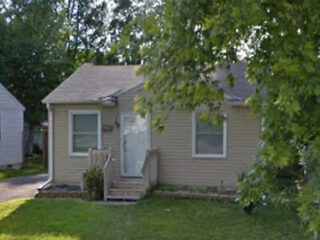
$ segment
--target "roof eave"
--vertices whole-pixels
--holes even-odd
[[[229,105],[233,106],[237,107],[235,106],[244,107],[248,107],[248,106],[245,102],[241,101],[227,101]]]
[[[47,100],[43,100],[42,103],[47,104],[101,104],[105,106],[116,106],[117,104],[117,97],[112,95],[111,96],[104,98],[98,99],[78,100],[51,100],[53,101]]]
[[[234,95],[232,95],[225,93],[225,98],[227,101],[229,105],[234,106],[239,106],[246,107],[248,106],[242,98],[238,96]]]
[[[101,100],[42,100],[42,103],[45,104],[89,104],[87,103],[92,104],[98,104],[102,102]]]
[[[97,99],[77,100],[52,100],[45,98],[42,101],[43,104],[69,104],[67,103],[74,104],[79,104],[92,103],[96,103],[101,104],[99,103],[104,103],[106,98],[115,97],[119,97],[125,94],[127,94],[133,91],[137,91],[143,88],[143,82],[123,91],[121,90],[114,91],[113,93],[103,97],[101,97]]]
[[[142,82],[140,83],[135,86],[124,91],[119,91],[114,93],[113,95],[117,96],[118,97],[122,96],[123,95],[127,94],[131,92],[138,91],[142,89],[143,89],[143,87],[144,83]]]
[[[17,107],[18,108],[13,108],[15,109],[22,110],[20,111],[25,111],[26,109],[24,105],[14,96],[11,92],[0,83],[0,88],[2,88],[5,93],[6,93],[9,98],[10,98],[16,103]]]

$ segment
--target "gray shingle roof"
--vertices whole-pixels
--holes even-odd
[[[6,89],[0,82],[0,109],[17,109],[23,111],[25,111],[25,108],[13,94],[8,91],[10,90]]]
[[[136,66],[131,65],[129,66],[112,65],[106,66],[98,66],[87,63],[82,66],[70,76],[52,92],[48,96],[43,99],[42,103],[74,103],[99,102],[104,98],[119,93],[127,91],[143,83],[143,78],[135,76]]]
[[[239,63],[235,64],[230,65],[230,73],[234,76],[236,80],[233,87],[230,87],[225,80],[227,76],[229,73],[222,68],[216,68],[216,70],[213,74],[213,79],[216,80],[220,81],[220,85],[221,87],[224,91],[227,96],[228,101],[229,100],[236,101],[245,101],[251,94],[253,90],[252,91],[252,86],[249,85],[247,77],[245,76],[245,72],[247,67],[247,63]]]
[[[109,96],[118,95],[141,85],[143,81],[143,77],[136,77],[135,72],[137,66],[129,65],[124,66],[122,65],[98,66],[86,63],[76,71],[61,84],[45,98],[43,99],[43,103],[79,103],[100,102]],[[251,94],[252,90],[245,75],[246,64],[241,63],[232,65],[230,71],[236,78],[235,86],[232,88],[224,81],[227,76],[227,72],[221,68],[217,68],[215,73],[213,75],[213,79],[221,81],[221,86],[225,91],[228,100],[233,101],[243,101]]]

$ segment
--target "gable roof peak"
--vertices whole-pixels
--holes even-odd
[[[15,96],[6,88],[0,83],[0,92],[2,92],[5,96],[11,100],[14,105],[14,108],[18,109],[22,111],[26,110],[25,109],[25,108]]]

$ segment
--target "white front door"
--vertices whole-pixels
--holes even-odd
[[[132,177],[141,177],[141,171],[146,155],[146,151],[148,147],[149,137],[149,126],[147,118],[143,118],[130,112],[121,114],[121,164],[121,172],[123,176]]]

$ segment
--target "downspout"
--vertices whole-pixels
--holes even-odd
[[[48,117],[48,158],[48,171],[49,179],[41,185],[38,187],[38,191],[41,191],[53,181],[53,140],[53,113],[52,108],[51,108],[49,103],[47,103]]]

